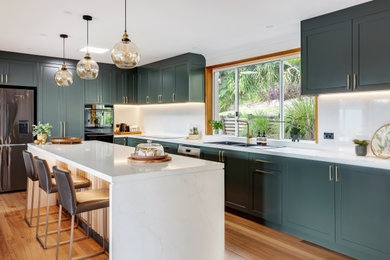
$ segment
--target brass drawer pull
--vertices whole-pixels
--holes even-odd
[[[347,77],[347,90],[350,90],[350,74],[348,74]]]
[[[222,151],[222,157],[221,155],[222,159],[223,164],[225,162],[224,159],[224,151]]]
[[[260,173],[271,174],[272,174],[272,172],[268,171],[267,171],[256,169],[255,171]]]
[[[274,162],[264,160],[256,159],[256,162],[265,163],[272,163]]]

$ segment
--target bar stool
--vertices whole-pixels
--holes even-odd
[[[104,189],[98,190],[92,190],[77,192],[75,192],[75,186],[69,171],[61,170],[55,166],[53,169],[54,176],[57,184],[58,190],[60,209],[58,224],[56,259],[58,259],[58,254],[60,242],[60,234],[59,227],[60,229],[62,206],[72,215],[71,226],[71,233],[69,255],[69,260],[72,260],[73,228],[75,215],[80,213],[87,212],[94,210],[103,209],[103,251],[101,251],[77,258],[74,259],[83,259],[105,253],[106,225],[107,211],[107,207],[109,207],[109,191]]]
[[[58,191],[57,185],[54,179],[52,179],[50,169],[46,160],[41,159],[37,157],[34,157],[34,161],[36,166],[37,173],[39,178],[39,186],[40,186],[38,198],[38,210],[37,223],[39,223],[40,209],[40,204],[41,190],[44,190],[47,194],[47,202],[46,217],[45,234],[39,234],[39,225],[36,226],[36,237],[39,242],[44,249],[54,247],[57,245],[55,244],[47,245],[47,235],[57,233],[57,231],[48,232],[48,228],[49,206],[50,206],[49,195]],[[77,189],[86,188],[90,186],[90,181],[84,178],[78,177],[74,177],[74,187]],[[88,238],[89,233],[87,236],[77,239],[79,240],[83,239]],[[41,240],[41,236],[45,235],[44,241]],[[64,231],[71,229],[67,228],[58,231]],[[62,244],[68,243],[70,241],[63,241]],[[61,210],[58,214],[62,214]],[[73,221],[72,223],[72,230],[73,228]]]
[[[23,157],[25,165],[27,176],[32,182],[31,201],[30,215],[29,219],[27,218],[28,196],[26,196],[26,205],[25,209],[24,218],[25,222],[27,223],[29,227],[34,227],[37,225],[32,223],[33,219],[33,218],[37,217],[37,215],[33,215],[33,208],[35,189],[35,182],[39,181],[38,177],[35,164],[34,162],[32,153],[24,149],[23,153]],[[59,213],[55,211],[53,212],[49,212],[49,214],[55,214]],[[53,223],[58,221],[56,220],[52,221],[49,221],[49,223]],[[39,224],[41,225],[46,224],[43,222]],[[28,185],[27,188],[27,192],[26,192],[28,195]],[[44,216],[46,215],[42,215],[40,216]]]

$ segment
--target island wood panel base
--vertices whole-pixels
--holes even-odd
[[[64,169],[68,170],[74,175],[80,176],[90,180],[91,186],[88,188],[77,190],[78,191],[93,189],[109,189],[110,185],[108,182],[101,179],[93,175],[76,168],[58,160],[52,158],[42,153],[40,153],[34,150],[35,151],[31,151],[34,155],[46,160],[50,168],[54,166]],[[90,223],[92,230],[96,232],[98,235],[103,236],[103,210],[96,210],[90,212]],[[27,217],[29,217],[30,210],[31,204],[32,187],[33,183],[29,178],[28,181],[29,188],[27,193],[28,201],[28,206]],[[37,209],[38,203],[38,196],[39,182],[34,182],[35,188],[34,201],[33,208]],[[41,191],[41,207],[45,207],[47,203],[47,195],[45,191]],[[56,205],[57,199],[57,193],[49,194],[50,198],[50,206]],[[108,215],[109,209],[107,209],[107,230],[106,234],[107,234],[106,240],[109,241],[109,225],[108,225],[110,216]],[[88,216],[88,212],[77,215],[86,223],[87,223]],[[40,222],[44,222],[44,217],[40,217]],[[47,211],[41,211],[41,215]],[[36,223],[36,217],[32,220]],[[35,211],[33,215],[36,215]]]

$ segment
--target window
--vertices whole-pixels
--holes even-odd
[[[223,120],[225,134],[236,136],[246,136],[248,122],[252,137],[256,136],[258,132],[267,134],[268,138],[275,139],[288,139],[298,136],[304,140],[315,140],[315,98],[311,96],[300,96],[301,80],[301,64],[300,57],[289,57],[281,59],[260,63],[219,70],[214,70],[214,119],[219,120]]]

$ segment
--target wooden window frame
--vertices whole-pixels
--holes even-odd
[[[240,66],[249,64],[265,62],[265,61],[290,56],[296,55],[301,53],[301,49],[299,48],[283,51],[269,54],[250,58],[230,62],[209,66],[205,68],[205,135],[212,135],[213,133],[211,126],[208,122],[213,119],[213,70]],[[315,110],[316,118],[315,122],[316,132],[316,143],[318,143],[318,96],[316,96],[315,101]]]

